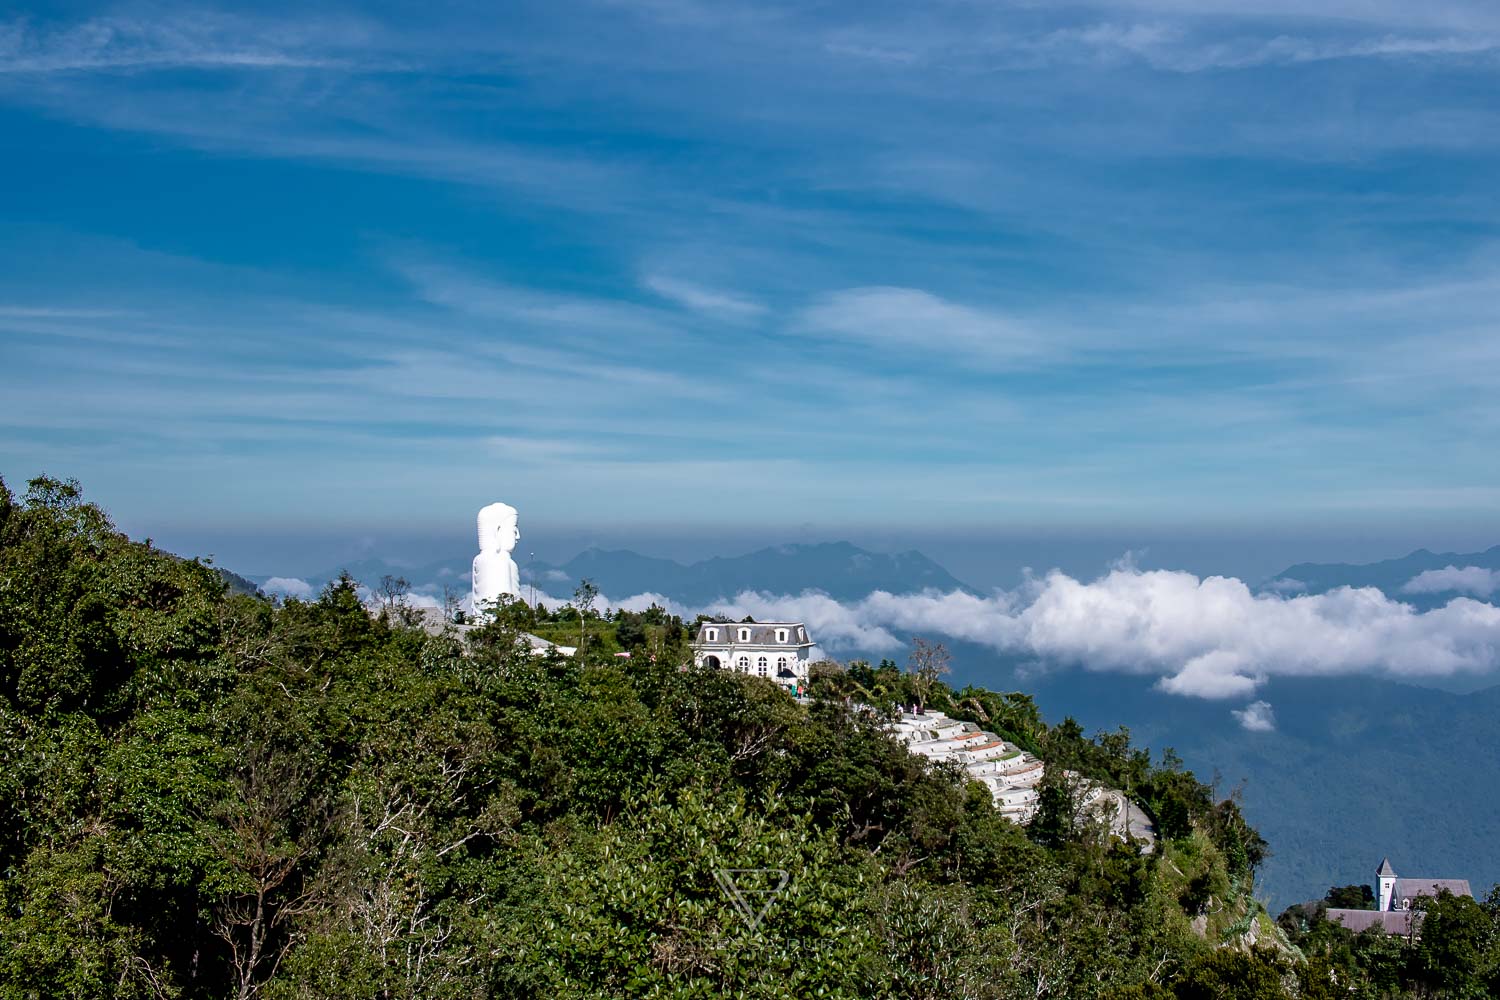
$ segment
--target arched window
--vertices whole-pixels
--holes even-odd
[[[721,662],[717,656],[710,655],[704,658],[704,666],[708,668],[718,670],[721,666]]]
[[[743,656],[743,655],[738,658],[738,667],[747,672],[750,665],[750,660],[748,656]]]
[[[778,671],[785,671],[788,666],[788,660],[785,656],[779,658],[777,663]]]
[[[741,628],[739,631],[739,642],[748,642],[750,639],[750,630],[747,628]]]
[[[711,642],[718,642],[718,630],[711,628],[706,630],[705,637],[706,635],[706,641]]]
[[[764,655],[758,658],[757,668],[759,675],[763,677],[767,676],[768,670],[768,660]]]
[[[807,640],[805,628],[799,627],[798,631],[799,637],[799,642],[806,642]]]

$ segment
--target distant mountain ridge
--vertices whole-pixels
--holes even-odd
[[[1377,588],[1391,598],[1404,601],[1424,609],[1445,604],[1460,593],[1456,591],[1441,591],[1429,593],[1411,593],[1403,589],[1421,573],[1453,567],[1476,567],[1500,571],[1500,544],[1482,552],[1470,553],[1435,553],[1426,549],[1419,549],[1403,557],[1364,564],[1331,564],[1303,563],[1291,566],[1267,581],[1268,586],[1280,582],[1283,590],[1294,584],[1307,593],[1321,593],[1343,586]]]
[[[641,593],[657,593],[683,603],[698,605],[733,596],[746,590],[782,594],[819,590],[838,600],[856,600],[876,591],[911,593],[931,589],[944,591],[971,590],[934,561],[914,550],[892,554],[870,552],[847,542],[778,545],[735,557],[716,557],[684,565],[671,560],[648,557],[625,550],[589,549],[558,567],[540,567],[536,572],[540,585],[563,573],[570,588],[586,577],[610,597],[623,597]]]
[[[625,550],[589,549],[561,564],[521,563],[522,583],[556,599],[569,599],[581,581],[588,578],[607,598],[618,601],[643,593],[657,594],[688,606],[701,606],[748,590],[792,595],[813,589],[839,600],[858,600],[878,590],[899,594],[929,590],[973,592],[936,562],[914,550],[892,554],[872,552],[847,542],[776,545],[738,556],[719,556],[687,564]],[[372,588],[386,575],[406,577],[416,591],[439,596],[445,584],[466,595],[468,588],[469,558],[461,557],[408,567],[379,558],[362,559],[304,579],[315,591],[346,570],[356,579]]]

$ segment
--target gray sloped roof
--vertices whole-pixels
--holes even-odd
[[[1455,895],[1473,896],[1468,880],[1456,879],[1396,878],[1393,894],[1398,898],[1424,896],[1436,896],[1444,889]]]
[[[798,629],[806,627],[800,622],[741,623],[731,622],[717,623],[707,622],[700,625],[697,639],[698,643],[707,643],[706,630],[712,628],[719,629],[719,638],[716,644],[735,644],[741,641],[738,639],[739,629],[746,628],[750,629],[750,637],[745,644],[760,645],[784,645],[790,647],[811,644],[798,639]],[[788,634],[787,642],[777,643],[776,634],[778,629],[785,629]]]
[[[1356,934],[1373,927],[1379,928],[1388,934],[1407,934],[1411,928],[1414,911],[1385,911],[1331,908],[1326,911],[1328,919],[1345,927]]]
[[[1383,858],[1377,870],[1377,875],[1381,877],[1394,877],[1396,874],[1388,858]]]

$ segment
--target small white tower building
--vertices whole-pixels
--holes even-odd
[[[1383,911],[1389,911],[1392,907],[1397,876],[1388,858],[1383,858],[1377,870],[1378,882],[1378,910]]]

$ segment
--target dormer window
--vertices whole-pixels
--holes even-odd
[[[746,628],[741,628],[739,631],[739,642],[746,642],[750,641],[750,629]]]
[[[777,642],[784,643],[788,641],[788,631],[785,629],[778,629],[776,635]]]
[[[718,642],[718,630],[714,628],[706,629],[705,635],[708,642]]]
[[[807,643],[807,638],[805,628],[799,626],[798,632],[799,638],[799,642]]]

